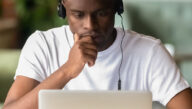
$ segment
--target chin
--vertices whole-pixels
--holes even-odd
[[[97,49],[100,53],[100,51],[104,51],[106,49],[102,46],[97,46]]]

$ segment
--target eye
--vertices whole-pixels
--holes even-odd
[[[97,14],[99,16],[104,17],[108,15],[108,12],[104,10],[100,10],[102,11],[98,11]]]
[[[80,12],[72,12],[72,15],[77,18],[79,19],[83,17],[84,15],[84,13]]]

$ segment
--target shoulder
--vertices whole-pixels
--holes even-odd
[[[47,38],[45,39],[54,38],[59,38],[63,35],[67,33],[64,32],[67,31],[65,32],[69,31],[69,26],[65,25],[67,26],[63,26],[50,29],[46,31],[37,30],[28,38],[30,39],[31,38],[35,39],[33,38]]]
[[[56,43],[62,43],[61,40],[62,42],[67,34],[71,34],[69,27],[70,26],[65,25],[67,26],[63,26],[50,29],[46,31],[43,31],[37,30],[33,33],[30,35],[25,44],[25,45],[28,44],[44,45],[50,45]]]
[[[124,31],[123,29],[119,28],[117,28],[118,33],[119,31],[118,37],[122,37],[119,39],[123,38],[123,43],[124,49],[129,51],[130,52],[145,53],[149,52],[147,51],[152,51],[156,49],[154,48],[162,47],[162,42],[158,39],[154,37],[138,33],[134,31],[130,30],[126,30]]]
[[[162,42],[160,40],[152,36],[141,34],[131,30],[127,30],[126,32],[126,36],[127,38],[126,39],[131,42],[135,45],[137,45],[140,46],[138,45],[145,47],[150,46],[154,46],[159,44]]]

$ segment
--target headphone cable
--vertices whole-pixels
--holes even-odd
[[[122,18],[121,14],[118,15],[121,17],[121,23],[123,31],[123,36],[121,42],[121,47],[120,45],[121,50],[121,54],[122,56],[120,65],[119,69],[119,73],[118,86],[118,90],[121,90],[121,75],[120,71],[121,73],[121,69],[123,58],[123,47],[122,49],[123,44],[123,40],[125,36],[125,31],[123,23],[123,16]],[[67,35],[66,37],[70,50],[72,48],[69,42],[68,36],[65,29],[66,36]]]
[[[121,23],[123,31],[123,36],[121,42],[121,47],[120,45],[121,50],[121,54],[122,56],[120,65],[119,69],[119,73],[118,86],[118,90],[121,90],[121,75],[120,71],[121,73],[121,68],[123,60],[123,47],[122,49],[123,44],[123,40],[125,36],[125,31],[123,23],[123,16],[122,18],[121,14],[118,15],[121,17]]]

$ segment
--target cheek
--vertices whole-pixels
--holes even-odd
[[[114,19],[109,19],[111,20],[108,19],[106,20],[105,20],[101,22],[100,23],[100,27],[102,28],[101,32],[102,31],[106,34],[104,35],[108,35],[106,36],[110,35],[113,30],[114,26]]]
[[[68,17],[68,20],[69,26],[73,34],[75,33],[79,33],[79,28],[83,27],[82,26],[81,23],[72,17]]]

